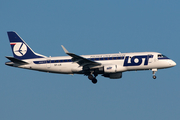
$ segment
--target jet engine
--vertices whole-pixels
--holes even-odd
[[[104,73],[115,73],[117,69],[117,65],[105,65],[104,68]]]
[[[107,77],[111,79],[117,79],[122,78],[122,72],[117,72],[119,73],[106,73],[101,76]]]
[[[126,67],[125,67],[118,65],[104,65],[103,69],[104,68],[103,72],[104,70],[104,73],[112,73],[123,72],[127,70]]]
[[[125,71],[125,68],[121,66],[117,65],[105,65],[104,68],[104,74],[101,76],[107,77],[111,79],[117,79],[122,77],[122,72]]]

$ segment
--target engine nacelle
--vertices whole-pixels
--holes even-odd
[[[112,73],[123,72],[127,70],[127,68],[119,65],[104,65],[104,73]]]
[[[105,65],[104,68],[104,73],[115,73],[117,69],[117,66],[115,65]]]
[[[107,77],[111,79],[117,79],[122,78],[122,72],[118,72],[120,73],[106,73],[101,76]]]

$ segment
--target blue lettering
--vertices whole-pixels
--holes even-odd
[[[138,66],[142,64],[142,59],[144,58],[145,59],[144,64],[144,65],[148,65],[149,58],[153,58],[153,55],[144,55],[140,56],[135,56],[131,57],[130,63],[128,63],[128,61],[130,57],[128,56],[125,57],[124,64],[123,66]]]

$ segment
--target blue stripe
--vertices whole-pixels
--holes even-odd
[[[32,61],[36,64],[40,64],[53,63],[61,63],[74,62],[70,59],[63,59],[59,60],[50,60],[36,61]],[[92,61],[98,61],[111,60],[122,60],[125,58],[123,57],[106,57],[102,58],[86,58]]]
[[[164,58],[158,58],[158,60],[167,59],[171,59],[167,57],[162,57]]]

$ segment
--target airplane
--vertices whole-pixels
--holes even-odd
[[[79,55],[69,52],[68,51],[63,45],[61,45],[63,50],[69,56],[51,57],[47,57],[43,55],[34,52],[28,45],[16,32],[13,31],[7,32],[10,43],[11,49],[12,47],[13,57],[7,56],[5,57],[11,61],[4,63],[9,66],[27,69],[40,71],[44,72],[64,74],[83,74],[89,77],[87,78],[92,81],[92,83],[96,84],[97,83],[97,79],[96,78],[99,74],[105,77],[112,79],[117,79],[122,78],[122,73],[128,71],[148,70],[152,70],[153,78],[153,79],[157,79],[156,78],[155,72],[156,73],[158,69],[159,69],[169,68],[177,65],[174,61],[162,54],[157,52],[142,52],[126,53],[106,54],[84,55]]]

